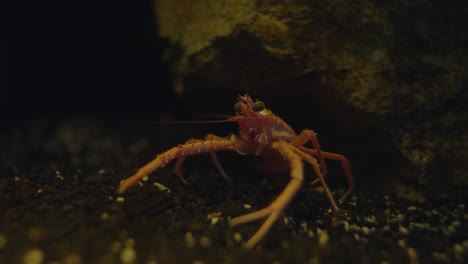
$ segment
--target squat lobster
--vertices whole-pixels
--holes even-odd
[[[174,172],[185,182],[181,174],[182,163],[186,157],[202,153],[210,153],[212,160],[223,176],[227,176],[219,163],[215,152],[222,150],[234,151],[242,155],[249,154],[269,157],[279,153],[283,158],[289,162],[291,180],[279,196],[268,206],[258,211],[234,218],[229,222],[232,227],[249,222],[266,218],[265,222],[259,229],[247,242],[244,247],[249,249],[255,246],[267,233],[271,227],[298,191],[303,181],[303,160],[311,164],[317,179],[313,182],[320,181],[335,213],[338,214],[339,209],[324,179],[327,170],[324,159],[336,160],[341,162],[349,184],[349,188],[339,200],[340,203],[351,193],[354,187],[354,182],[349,163],[346,157],[338,154],[327,152],[321,150],[315,132],[311,130],[304,130],[298,136],[287,123],[267,109],[262,101],[253,101],[248,95],[242,96],[238,95],[238,101],[234,106],[236,115],[226,120],[239,123],[240,131],[238,136],[232,134],[228,139],[209,134],[202,140],[191,139],[184,144],[174,147],[159,155],[155,159],[138,170],[136,174],[123,181],[118,192],[122,193],[141,179],[174,159],[178,159]],[[310,141],[314,149],[302,146]]]

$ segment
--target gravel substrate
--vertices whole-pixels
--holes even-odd
[[[232,228],[227,225],[227,219],[260,209],[274,199],[288,181],[288,176],[261,174],[248,163],[236,163],[249,158],[230,154],[224,160],[224,166],[230,176],[230,180],[222,179],[207,157],[199,157],[188,160],[184,170],[190,185],[183,185],[172,173],[172,163],[119,197],[116,192],[119,183],[150,158],[179,139],[170,140],[155,149],[150,140],[149,134],[139,138],[132,134],[118,133],[99,122],[78,120],[71,123],[58,123],[52,126],[42,126],[35,123],[2,130],[3,167],[0,181],[0,263],[277,263],[464,263],[467,257],[468,241],[466,202],[459,200],[445,200],[413,202],[399,198],[391,194],[374,193],[368,189],[359,189],[341,205],[341,216],[334,219],[326,196],[315,186],[305,184],[284,215],[274,226],[258,247],[250,251],[243,250],[242,245],[259,227],[261,223],[251,223]],[[334,185],[335,196],[341,195],[344,189]],[[341,172],[332,168],[331,173]]]

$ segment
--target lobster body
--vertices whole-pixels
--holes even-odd
[[[238,97],[238,101],[234,106],[236,115],[226,120],[239,123],[239,135],[231,135],[228,139],[209,134],[202,140],[192,139],[181,145],[172,148],[161,154],[157,155],[155,159],[138,170],[136,174],[124,180],[119,189],[119,193],[122,193],[141,179],[174,159],[178,160],[175,169],[176,174],[186,183],[180,171],[186,157],[202,153],[210,153],[212,159],[222,175],[227,176],[217,159],[216,152],[223,150],[234,151],[242,155],[281,156],[289,164],[291,180],[280,195],[268,206],[258,211],[234,218],[230,220],[230,225],[235,226],[245,223],[265,218],[266,220],[260,228],[245,244],[245,248],[253,248],[265,236],[273,224],[285,209],[297,192],[302,184],[304,175],[303,166],[304,161],[311,165],[317,178],[314,182],[318,182],[322,185],[335,213],[338,214],[339,209],[325,181],[324,177],[327,171],[324,159],[328,159],[340,161],[342,165],[349,183],[349,190],[339,199],[340,203],[351,193],[354,187],[354,182],[351,172],[349,162],[343,155],[322,151],[315,132],[311,130],[303,130],[298,136],[286,122],[266,108],[262,101],[253,101],[248,95]],[[308,142],[312,144],[313,148],[303,147]]]

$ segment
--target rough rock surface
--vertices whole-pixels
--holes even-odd
[[[415,199],[423,199],[429,196],[460,195],[468,184],[468,128],[468,96],[467,81],[468,37],[463,25],[467,24],[467,6],[461,3],[451,4],[428,0],[379,2],[373,1],[232,1],[180,1],[158,0],[155,7],[160,36],[168,40],[171,48],[167,50],[166,57],[174,75],[174,89],[195,109],[204,111],[216,109],[223,109],[223,105],[231,105],[237,93],[249,92],[258,98],[268,98],[277,105],[275,110],[290,114],[290,119],[304,127],[321,127],[315,123],[310,123],[309,116],[317,111],[325,114],[332,125],[323,125],[320,135],[333,135],[332,129],[338,127],[355,145],[343,145],[342,151],[356,155],[354,164],[364,181],[371,181],[374,177],[386,178],[385,188],[397,190],[400,195]],[[381,162],[373,166],[368,166],[369,160],[380,158]],[[199,103],[208,96],[215,99],[207,104]],[[310,109],[304,110],[303,104],[315,105]]]

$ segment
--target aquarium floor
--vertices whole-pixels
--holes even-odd
[[[237,163],[249,157],[228,154],[223,163],[231,178],[227,180],[219,176],[207,157],[197,157],[187,161],[184,172],[189,184],[185,185],[172,174],[173,163],[151,175],[148,179],[119,196],[116,191],[121,181],[158,153],[190,137],[186,129],[179,133],[176,128],[122,128],[94,119],[78,119],[71,121],[27,121],[2,130],[2,166],[0,180],[0,263],[226,263],[462,263],[467,260],[468,242],[468,216],[465,201],[436,201],[412,202],[387,194],[379,194],[361,188],[342,204],[340,217],[334,218],[325,195],[317,187],[306,183],[286,211],[256,248],[249,251],[242,249],[242,245],[260,226],[260,221],[232,228],[227,225],[228,218],[259,210],[272,201],[289,180],[287,175],[265,175],[256,171],[249,163]],[[337,197],[344,189],[334,188]]]

